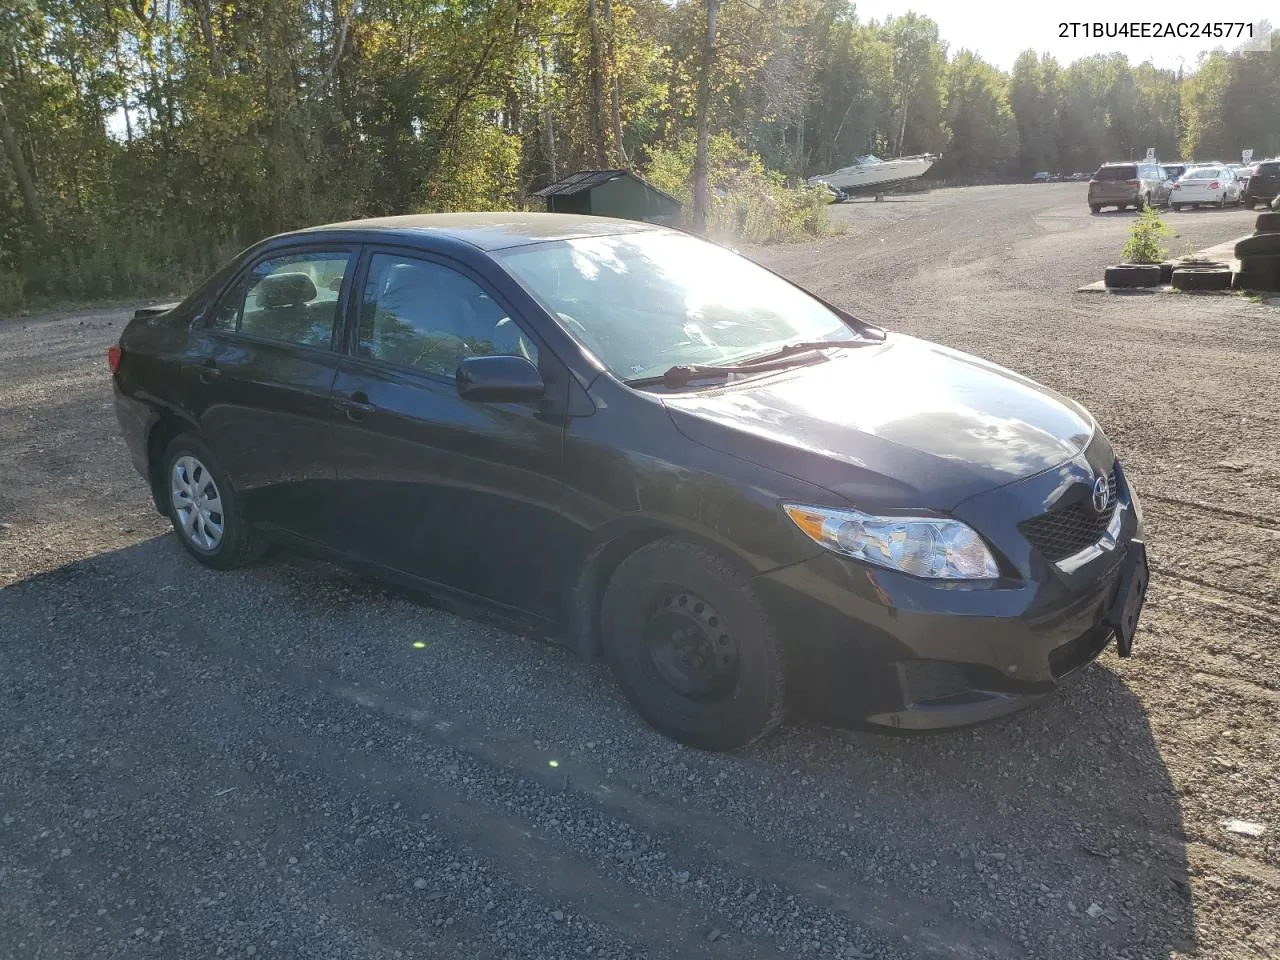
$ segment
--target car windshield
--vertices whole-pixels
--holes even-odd
[[[1122,166],[1103,166],[1096,172],[1094,179],[1102,181],[1123,181],[1137,179],[1137,170],[1135,166],[1129,165]]]
[[[1223,175],[1221,169],[1216,167],[1201,167],[1189,169],[1182,177],[1183,180],[1207,180],[1218,179]]]
[[[547,242],[515,248],[498,254],[507,268],[609,371],[626,380],[658,376],[677,364],[730,364],[765,355],[793,342],[818,340],[847,341],[859,339],[838,315],[808,294],[752,262],[708,242],[682,234],[647,232]]]

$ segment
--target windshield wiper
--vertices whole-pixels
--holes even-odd
[[[775,350],[760,356],[738,361],[738,366],[754,367],[800,354],[822,349],[859,347],[881,342],[879,339],[861,338],[845,340],[820,340],[798,341],[786,344]]]
[[[873,341],[808,341],[789,344],[768,354],[731,364],[687,364],[673,366],[661,375],[632,379],[625,381],[629,386],[637,387],[661,385],[671,388],[683,387],[698,379],[726,378],[734,374],[758,374],[776,369],[782,369],[811,361],[798,359],[799,355],[813,353],[817,350],[830,347],[859,346]]]

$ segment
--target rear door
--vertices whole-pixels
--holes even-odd
[[[370,250],[363,262],[359,310],[333,390],[335,463],[341,491],[340,513],[342,546],[360,557],[415,576],[552,620],[563,615],[568,534],[561,511],[562,455],[567,371],[479,275],[445,258],[391,248]],[[453,372],[464,357],[496,353],[523,355],[538,366],[549,389],[545,400],[531,403],[476,403],[460,399]]]
[[[1248,185],[1249,195],[1259,199],[1269,200],[1280,194],[1280,161],[1267,161],[1257,165]]]
[[[1092,202],[1107,204],[1135,202],[1138,190],[1137,166],[1104,166],[1095,174],[1091,197]]]
[[[334,477],[329,437],[330,393],[338,369],[342,319],[357,258],[356,246],[280,248],[249,263],[227,289],[196,332],[187,354],[184,382],[189,408],[195,413],[202,434],[231,479],[246,508],[257,521],[317,540],[328,540]]]

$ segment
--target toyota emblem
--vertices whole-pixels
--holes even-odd
[[[1103,476],[1099,476],[1094,482],[1092,494],[1092,504],[1097,513],[1101,514],[1105,512],[1110,503],[1110,493],[1107,478]]]

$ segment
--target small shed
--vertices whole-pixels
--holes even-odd
[[[580,171],[539,190],[533,196],[544,199],[548,212],[584,214],[669,224],[679,221],[682,205],[678,199],[626,169]]]

